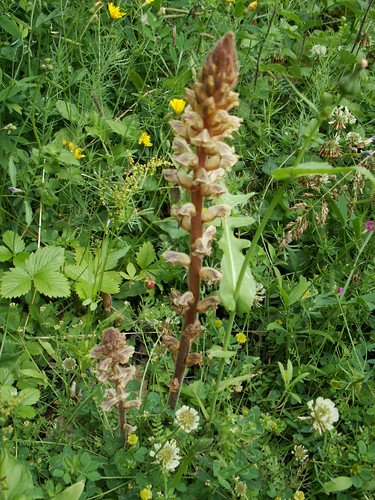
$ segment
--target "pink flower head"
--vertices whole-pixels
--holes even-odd
[[[343,293],[344,289],[343,287],[339,287],[337,290],[338,295],[339,294]]]
[[[374,233],[375,231],[374,225],[374,221],[372,220],[370,220],[365,223],[365,227],[368,232]]]

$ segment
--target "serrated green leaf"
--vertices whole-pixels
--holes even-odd
[[[66,165],[80,166],[80,162],[79,161],[70,150],[63,149],[59,152],[58,161]]]
[[[36,414],[36,410],[31,406],[26,406],[20,405],[15,408],[15,411],[17,415],[18,416],[25,419],[30,419],[34,418]]]
[[[37,291],[49,297],[66,297],[70,295],[70,290],[69,283],[66,277],[61,273],[57,271],[51,271],[47,269],[41,269],[34,277],[34,285]]]
[[[35,404],[40,398],[40,392],[38,389],[34,388],[26,388],[21,391],[18,395],[18,402],[24,406],[31,405]]]
[[[3,384],[7,384],[11,387],[15,379],[14,378],[11,372],[8,368],[4,367],[0,367],[0,384],[5,385]]]
[[[108,271],[103,273],[102,282],[101,280],[100,287],[100,291],[102,292],[111,294],[118,293],[120,288],[120,285],[122,281],[122,277],[118,272],[114,271]]]
[[[7,248],[3,246],[0,246],[0,262],[5,262],[12,259],[13,257],[13,253]]]
[[[134,265],[130,262],[129,262],[126,268],[128,274],[132,279],[136,274],[136,269]]]
[[[4,233],[2,238],[4,243],[8,248],[12,250],[13,254],[17,254],[21,252],[25,249],[25,245],[21,237],[16,233],[12,231],[9,230]]]
[[[39,370],[26,368],[27,369],[21,369],[20,372],[23,376],[28,378],[35,379],[32,381],[36,384],[43,385],[47,385],[48,381],[47,377],[43,372]]]
[[[18,297],[24,295],[30,291],[32,282],[30,275],[22,268],[12,268],[7,272],[3,275],[2,279],[1,288],[1,295],[5,298],[11,298]]]
[[[105,263],[105,271],[112,269],[117,265],[119,259],[120,259],[125,256],[128,252],[130,248],[130,246],[126,246],[126,247],[119,249],[111,251]]]
[[[222,220],[223,230],[222,235],[218,243],[223,253],[221,269],[223,273],[223,277],[220,281],[220,285],[219,292],[221,304],[229,311],[235,310],[236,305],[233,297],[242,265],[244,261],[244,257],[242,250],[250,245],[249,240],[242,240],[234,236],[233,231],[233,227],[238,227],[236,218],[226,217]],[[243,279],[237,303],[237,309],[241,312],[247,312],[251,309],[256,293],[256,289],[255,282],[250,269],[248,268]]]
[[[9,384],[5,384],[0,387],[0,395],[1,399],[5,402],[8,402],[12,397],[17,395],[17,389],[11,385]]]
[[[86,265],[66,265],[64,270],[65,274],[66,275],[71,279],[75,281],[76,281],[80,279],[84,280],[86,279],[87,267]]]
[[[33,278],[40,270],[46,271],[56,271],[63,265],[64,261],[64,249],[60,247],[56,246],[48,246],[43,248],[40,248],[35,252],[31,254],[29,259],[25,263],[25,268]]]
[[[145,269],[154,262],[156,258],[156,254],[153,245],[148,241],[147,241],[143,243],[143,244],[136,255],[136,261],[139,267],[143,270]]]

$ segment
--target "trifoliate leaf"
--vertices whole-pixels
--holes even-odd
[[[153,245],[148,241],[147,241],[143,243],[143,244],[136,255],[136,260],[139,267],[143,270],[145,269],[154,262],[156,258],[156,254]]]
[[[8,248],[12,250],[13,254],[17,254],[21,252],[25,249],[25,245],[21,237],[16,233],[12,231],[9,230],[4,233],[2,238],[4,243]]]
[[[25,263],[25,268],[33,278],[40,270],[49,271],[55,271],[63,265],[64,261],[64,249],[60,247],[54,246],[47,246],[49,247],[40,248],[35,252],[31,254],[29,259]]]
[[[48,269],[44,268],[39,271],[34,277],[34,285],[37,291],[49,297],[66,297],[70,295],[70,289],[68,281],[63,274],[57,271],[52,271]]]
[[[27,294],[31,288],[32,281],[30,276],[24,269],[20,268],[11,268],[8,272],[4,273],[2,280],[1,289],[1,295],[5,298],[12,298],[21,296]]]

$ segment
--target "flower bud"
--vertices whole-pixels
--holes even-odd
[[[202,366],[203,362],[202,357],[202,353],[190,353],[186,358],[185,362],[187,366],[191,366],[196,365]]]
[[[217,296],[211,296],[206,298],[205,298],[198,302],[197,307],[197,312],[202,313],[203,313],[210,309],[216,309],[218,306],[220,302],[220,298]]]
[[[167,251],[162,254],[162,255],[166,260],[172,264],[178,264],[182,266],[189,266],[190,264],[190,258],[187,254],[179,252],[171,251]]]
[[[202,221],[205,223],[210,222],[216,219],[217,218],[225,217],[226,216],[230,213],[231,209],[232,208],[228,205],[215,205],[208,207],[206,211],[202,213]]]
[[[199,335],[200,327],[201,329],[201,324],[199,320],[195,320],[194,324],[191,324],[187,325],[183,332],[184,334],[188,336],[191,342],[195,341]]]
[[[223,273],[213,268],[207,267],[202,267],[199,273],[200,278],[205,281],[207,281],[210,285],[215,283],[219,281],[222,277]]]
[[[163,343],[166,347],[175,352],[177,352],[179,348],[180,344],[179,341],[172,336],[170,335],[165,335],[163,338]]]
[[[199,257],[210,255],[211,251],[212,243],[214,239],[216,232],[216,228],[213,226],[209,226],[205,231],[201,237],[196,239],[192,245],[192,254]]]
[[[185,313],[190,307],[190,306],[194,301],[194,295],[189,291],[182,294],[176,290],[172,290],[171,293],[171,300],[173,308],[180,314],[185,314]]]

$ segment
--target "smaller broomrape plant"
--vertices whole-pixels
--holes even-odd
[[[226,173],[238,161],[233,148],[222,139],[231,137],[241,124],[240,118],[231,115],[227,112],[238,104],[238,94],[232,91],[238,79],[234,33],[229,32],[223,37],[209,55],[203,67],[198,81],[194,84],[193,89],[186,89],[185,97],[188,104],[180,120],[172,120],[171,124],[175,137],[173,144],[174,154],[173,159],[181,168],[164,170],[163,174],[167,181],[177,183],[189,192],[191,201],[181,206],[172,206],[171,214],[178,222],[180,227],[190,233],[190,255],[174,251],[164,252],[164,258],[172,264],[178,264],[189,268],[188,291],[182,293],[173,289],[171,293],[171,302],[175,310],[185,318],[179,341],[168,334],[164,339],[164,343],[175,353],[175,371],[170,387],[169,405],[173,410],[176,406],[187,365],[202,365],[202,353],[190,353],[190,345],[198,338],[201,325],[197,315],[219,305],[219,296],[210,296],[200,299],[200,281],[204,280],[210,285],[219,281],[222,276],[221,272],[213,268],[202,266],[202,260],[210,254],[216,231],[215,225],[209,224],[217,218],[226,216],[230,211],[229,206],[219,204],[209,206],[204,210],[204,199],[217,199],[227,191],[221,181]]]
[[[121,435],[125,438],[126,431],[132,434],[136,428],[126,423],[126,410],[133,407],[139,408],[141,403],[140,399],[128,400],[130,394],[127,390],[128,383],[135,378],[136,368],[128,363],[134,352],[134,347],[126,345],[125,334],[114,328],[107,328],[102,335],[102,344],[93,348],[90,352],[91,357],[98,361],[96,369],[96,377],[102,383],[110,386],[105,392],[103,401],[101,406],[104,411],[109,411],[114,407],[119,409]]]

